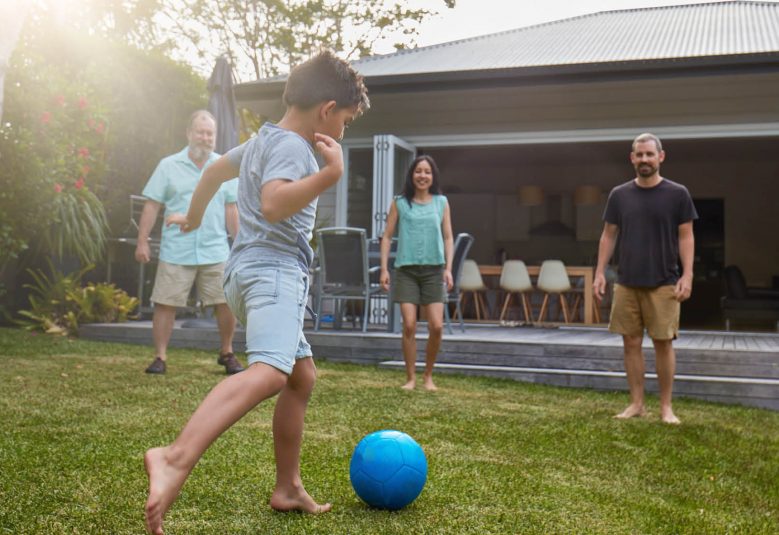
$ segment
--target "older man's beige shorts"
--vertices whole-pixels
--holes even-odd
[[[677,337],[679,328],[680,304],[674,297],[675,285],[668,285],[657,287],[630,287],[616,284],[614,288],[614,295],[609,326],[611,332],[629,336],[643,336],[644,328],[652,340],[672,340]]]
[[[172,264],[160,261],[158,265],[153,290],[150,299],[153,303],[177,307],[186,307],[189,294],[193,284],[197,285],[198,299],[204,306],[208,306],[226,303],[223,287],[223,276],[225,263],[194,266]]]

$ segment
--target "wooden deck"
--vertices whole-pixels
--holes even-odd
[[[502,327],[494,325],[467,325],[465,334],[456,327],[454,335],[445,335],[436,367],[442,372],[501,377],[530,382],[562,386],[625,391],[627,387],[623,368],[621,338],[602,328],[586,327]],[[675,395],[728,403],[736,403],[779,410],[779,334],[694,331],[683,331],[675,344],[677,359]],[[317,357],[335,361],[350,362],[403,369],[399,335],[382,331],[322,330],[318,332],[308,329],[306,335]],[[89,339],[151,345],[151,322],[132,322],[123,324],[87,325],[81,329],[81,337]],[[216,328],[182,328],[179,322],[171,340],[171,346],[210,349],[218,348]],[[645,339],[648,391],[657,392],[653,352],[650,339]],[[426,334],[422,323],[418,337],[419,354],[423,356]],[[243,350],[244,333],[240,330],[236,335],[236,350]]]

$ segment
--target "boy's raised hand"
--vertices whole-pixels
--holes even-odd
[[[329,168],[332,172],[334,180],[338,180],[341,176],[343,172],[343,153],[340,144],[333,138],[324,134],[318,133],[314,133],[315,143],[315,148],[323,157],[325,161],[325,168]]]

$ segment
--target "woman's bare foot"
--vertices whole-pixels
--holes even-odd
[[[149,449],[144,456],[145,467],[149,480],[149,493],[145,509],[145,521],[147,531],[154,535],[163,535],[162,525],[165,514],[177,497],[189,473],[189,470],[175,467],[165,458],[168,448],[161,447]]]
[[[270,500],[270,505],[275,511],[283,512],[298,511],[313,514],[319,514],[329,512],[333,506],[329,503],[321,504],[316,503],[310,495],[301,487],[289,490],[276,488]]]
[[[412,379],[406,382],[401,388],[405,390],[414,390],[416,385],[416,383],[415,379]]]
[[[634,417],[643,417],[647,415],[647,413],[643,406],[644,405],[640,405],[630,404],[625,410],[618,414],[613,417],[619,419],[628,419]]]
[[[678,425],[682,423],[674,414],[670,407],[666,409],[661,409],[661,418],[662,422],[667,424]]]
[[[438,390],[432,379],[432,377],[425,377],[424,380],[424,386],[426,390],[431,391],[436,391]]]

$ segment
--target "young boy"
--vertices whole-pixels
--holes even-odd
[[[347,125],[370,106],[362,76],[330,52],[323,52],[292,70],[283,93],[286,112],[278,124],[265,123],[254,138],[220,158],[205,171],[195,191],[187,215],[175,214],[169,217],[166,224],[178,224],[184,232],[197,229],[206,206],[221,184],[240,172],[238,199],[240,228],[225,270],[225,293],[230,308],[246,327],[247,370],[222,381],[208,394],[174,442],[168,446],[147,450],[144,461],[150,484],[145,513],[148,532],[161,535],[163,519],[196,463],[213,441],[260,402],[279,393],[273,420],[273,432],[277,479],[269,504],[274,510],[325,513],[332,505],[316,503],[302,485],[299,463],[305,412],[317,375],[311,351],[302,331],[309,284],[308,275],[313,253],[309,243],[314,225],[318,195],[337,182],[343,172],[342,149],[336,140],[340,140]],[[319,169],[314,150],[320,154],[325,164]]]

